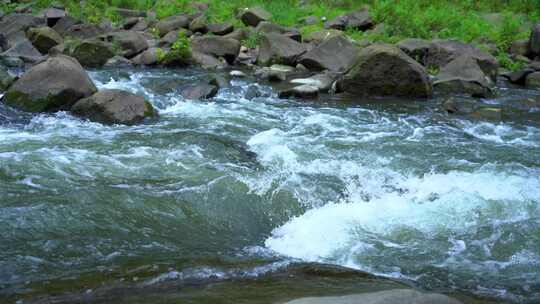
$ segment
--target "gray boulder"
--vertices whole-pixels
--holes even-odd
[[[398,304],[461,304],[460,301],[450,298],[444,295],[432,293],[422,293],[414,290],[400,289],[391,290],[345,296],[329,297],[320,297],[306,298],[290,301],[285,304]]]
[[[0,32],[6,39],[8,42],[10,48],[20,39],[25,37],[25,33],[29,28],[33,27],[37,27],[41,26],[45,24],[44,19],[27,14],[10,14],[3,17],[0,21]]]
[[[133,64],[138,65],[154,65],[158,64],[159,59],[158,56],[158,48],[149,48],[138,55],[132,58],[132,60]]]
[[[336,36],[325,41],[305,54],[300,58],[299,63],[311,70],[319,71],[324,70],[328,70],[338,72],[347,72],[355,63],[358,52],[358,48],[354,45],[344,36]]]
[[[426,70],[417,62],[408,56],[396,46],[380,44],[375,44],[361,50],[354,66],[338,84],[339,90],[357,95],[364,96],[389,96],[415,98],[426,98],[432,96],[432,87]]]
[[[68,55],[72,56],[79,61],[79,63],[86,67],[94,68],[103,66],[108,60],[115,56],[115,53],[111,44],[100,40],[94,39],[86,40],[80,42],[76,42],[72,49],[66,51]]]
[[[93,38],[102,34],[106,31],[100,27],[96,25],[90,24],[74,24],[64,31],[62,35],[64,38],[81,39],[81,40]]]
[[[539,89],[540,87],[540,72],[535,72],[527,75],[525,83],[526,87],[529,88]]]
[[[331,90],[335,82],[338,78],[340,74],[338,73],[327,72],[325,73],[319,74],[312,76],[308,78],[299,78],[289,81],[294,84],[299,84],[308,85],[312,86],[317,87],[320,92],[327,92]]]
[[[191,42],[191,48],[193,52],[209,55],[216,57],[223,57],[230,65],[234,62],[238,56],[241,46],[239,41],[219,36],[207,36],[201,37],[193,38]]]
[[[374,23],[372,19],[368,10],[364,9],[359,11],[353,12],[345,15],[339,16],[332,20],[325,23],[325,29],[334,29],[343,31],[348,28],[357,29],[355,30],[364,31],[370,29],[374,27]]]
[[[524,39],[526,40],[517,40],[513,42],[510,46],[509,51],[510,54],[516,56],[525,56],[529,55],[529,40]]]
[[[533,27],[531,32],[529,46],[530,52],[534,55],[539,55],[540,53],[540,23],[536,23]]]
[[[246,9],[241,12],[239,16],[239,17],[244,24],[248,26],[256,27],[260,22],[265,21],[269,21],[272,17],[272,15],[261,7],[255,7],[247,9]]]
[[[291,88],[280,91],[278,95],[280,99],[281,98],[289,98],[293,97],[302,98],[314,98],[318,96],[319,92],[319,91],[318,87],[311,85],[307,84],[303,84],[303,85],[296,86]]]
[[[299,30],[294,28],[284,27],[270,22],[264,21],[259,23],[255,29],[256,32],[260,34],[265,33],[276,33],[281,34],[290,38],[296,41],[301,42],[301,35]]]
[[[0,54],[0,57],[5,58],[19,58],[26,62],[33,63],[39,61],[44,57],[42,55],[33,45],[27,38],[23,38],[17,40],[8,50]]]
[[[207,24],[207,20],[206,16],[202,15],[192,20],[189,25],[189,30],[193,32],[194,33],[199,33],[206,34],[208,31]]]
[[[59,44],[63,43],[63,38],[55,31],[49,27],[40,27],[36,28],[32,28],[27,31],[27,36],[30,41],[38,51],[44,54],[48,53],[51,48]]]
[[[170,31],[177,30],[181,28],[185,28],[187,29],[190,23],[189,15],[181,14],[180,15],[176,15],[168,17],[158,22],[155,27],[161,37],[170,32]]]
[[[104,65],[106,67],[127,67],[132,65],[132,62],[128,59],[124,57],[120,56],[115,56],[106,61],[108,62],[106,62]]]
[[[234,27],[231,23],[225,22],[227,23],[216,23],[208,24],[207,28],[209,32],[215,35],[222,36],[226,35],[233,32],[234,31]]]
[[[68,15],[58,20],[54,26],[52,28],[62,36],[65,37],[71,27],[77,24],[80,24],[81,22]]]
[[[270,33],[261,35],[259,47],[259,52],[257,60],[257,63],[263,65],[280,64],[291,65],[295,65],[297,61],[306,51],[306,47],[302,44],[294,40],[282,35],[274,33]]]
[[[474,46],[457,41],[451,40],[434,40],[430,44],[426,58],[425,66],[430,67],[442,68],[451,61],[463,55],[467,55],[470,57],[475,59],[480,67],[486,75],[495,80],[498,74],[499,64],[496,58],[489,54],[482,51]]]
[[[305,42],[312,43],[316,45],[321,43],[329,39],[339,36],[344,36],[344,34],[342,31],[331,29],[324,29],[326,30],[322,30],[311,33],[306,35],[303,40]]]
[[[186,88],[182,92],[182,96],[187,99],[194,100],[208,99],[213,97],[217,95],[219,89],[217,85],[202,82]]]
[[[145,119],[155,117],[157,114],[152,105],[142,97],[122,90],[112,89],[110,90],[102,90],[86,98],[80,100],[73,106],[71,110],[73,114],[86,118],[92,121],[107,124],[125,124],[130,125],[142,122]]]
[[[1,66],[0,67],[0,92],[3,92],[9,88],[14,81],[15,79],[13,76],[8,73],[8,71]]]
[[[41,13],[45,20],[46,24],[48,27],[52,27],[61,19],[65,17],[66,17],[66,13],[64,9],[62,9],[54,7],[51,7],[46,9]]]
[[[243,28],[240,28],[236,29],[232,32],[223,36],[224,38],[233,39],[238,41],[242,41],[248,38],[249,36],[249,31]]]
[[[7,105],[27,111],[32,112],[48,112],[60,110],[67,110],[76,102],[80,99],[90,96],[97,91],[96,87],[83,68],[74,58],[62,55],[56,55],[32,67],[17,80],[9,89],[4,97],[4,101]]]
[[[149,47],[148,43],[144,35],[138,32],[132,31],[121,31],[109,33],[100,37],[101,40],[117,45],[121,49],[119,54],[127,58],[130,58],[140,53],[145,50]]]
[[[455,94],[453,93],[469,94],[474,97],[486,97],[491,95],[491,88],[492,84],[490,78],[486,76],[475,60],[469,56],[465,55],[462,55],[449,63],[441,69],[433,85],[436,90],[440,92]]]
[[[424,65],[425,65],[426,58],[430,47],[430,42],[426,40],[422,39],[412,38],[401,40],[397,45],[399,48],[412,58]]]

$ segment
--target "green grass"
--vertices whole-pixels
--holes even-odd
[[[364,33],[353,30],[347,30],[347,35],[356,40],[366,39],[372,41],[394,43],[402,39],[411,37],[429,39],[437,38],[446,39],[455,39],[480,46],[485,45],[497,46],[496,54],[506,68],[516,68],[515,63],[505,54],[509,46],[515,40],[528,38],[531,23],[540,21],[540,0],[317,0],[303,1],[310,4],[300,5],[300,0],[198,0],[208,3],[210,8],[205,14],[210,22],[219,22],[230,21],[236,26],[243,26],[236,16],[237,12],[245,7],[260,6],[272,13],[274,22],[282,25],[299,27],[303,34],[314,32],[323,28],[323,23],[302,27],[299,23],[300,18],[308,16],[324,17],[329,20],[337,16],[361,7],[367,4],[375,21],[386,25],[382,31]],[[184,12],[190,13],[194,11],[190,4],[192,0],[99,0],[85,1],[82,7],[77,0],[34,0],[35,11],[48,6],[53,2],[60,2],[67,7],[72,15],[98,24],[103,18],[108,18],[115,22],[121,21],[111,7],[119,7],[143,10],[154,10],[158,19]],[[0,4],[0,8],[8,12],[16,8],[15,4]],[[255,45],[257,38],[253,37],[248,43]],[[496,12],[499,15],[488,15]]]

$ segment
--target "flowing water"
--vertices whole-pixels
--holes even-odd
[[[129,283],[138,290],[169,282],[198,282],[195,286],[222,282],[217,298],[249,293],[254,298],[303,283],[295,282],[257,285],[256,278],[293,271],[290,266],[304,262],[345,266],[388,278],[426,290],[520,303],[540,302],[540,125],[525,119],[494,123],[447,116],[435,109],[434,101],[403,102],[382,101],[326,102],[287,101],[278,99],[271,88],[244,80],[234,80],[231,87],[222,89],[217,97],[207,102],[183,100],[177,89],[207,75],[201,71],[129,70],[90,73],[99,88],[119,88],[145,95],[160,112],[159,120],[136,126],[108,126],[84,121],[65,113],[30,116],[0,108],[0,302],[75,293],[84,298],[102,287]],[[530,98],[540,99],[539,92],[508,89],[497,99],[483,101],[489,104],[508,103]],[[336,287],[361,283],[339,275],[326,283]],[[252,100],[242,98],[250,84],[258,87],[263,96]],[[540,108],[530,108],[530,117],[538,117]],[[377,285],[395,284],[381,279]]]

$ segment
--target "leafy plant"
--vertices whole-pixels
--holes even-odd
[[[172,66],[184,66],[188,65],[190,60],[192,56],[189,40],[184,31],[180,31],[177,40],[172,44],[171,49],[167,52],[163,52],[160,48],[157,53],[158,61],[162,64]]]

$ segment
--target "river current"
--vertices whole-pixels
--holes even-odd
[[[519,303],[540,302],[540,125],[527,121],[490,122],[448,115],[436,109],[434,101],[337,101],[315,102],[279,99],[271,87],[238,78],[210,101],[187,101],[178,93],[181,87],[209,75],[199,70],[91,71],[91,76],[99,88],[120,88],[144,95],[159,111],[160,119],[136,126],[108,126],[87,122],[63,112],[31,116],[14,112],[0,105],[0,297],[13,304],[18,299],[70,292],[90,293],[104,282],[135,281],[142,286],[193,278],[218,281],[239,278],[250,279],[303,262],[337,265],[407,282],[421,289]],[[528,98],[540,99],[540,92],[507,88],[497,99],[483,101],[492,104]],[[262,95],[252,100],[243,98],[249,86],[257,86]],[[530,115],[539,115],[540,108],[533,108]]]

